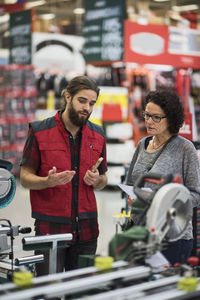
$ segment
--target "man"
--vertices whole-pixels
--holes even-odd
[[[97,208],[94,189],[103,189],[107,183],[106,143],[103,130],[100,126],[88,121],[98,97],[99,93],[99,89],[94,81],[86,76],[77,76],[70,81],[66,89],[62,94],[64,102],[61,111],[58,111],[56,115],[42,121],[36,121],[29,124],[29,131],[27,140],[25,145],[21,164],[20,181],[23,187],[30,189],[30,196],[32,211],[32,217],[35,218],[35,227],[36,235],[41,235],[65,233],[73,233],[73,238],[68,248],[58,248],[57,272],[74,269],[78,267],[78,257],[82,254],[92,255],[96,253],[98,233]],[[36,270],[37,276],[48,274],[48,253],[43,252],[45,255],[45,262],[36,266]],[[99,157],[103,157],[104,159],[96,171],[91,171]]]

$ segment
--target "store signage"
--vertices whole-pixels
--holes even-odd
[[[184,123],[179,132],[180,135],[192,141],[193,140],[193,136],[192,121],[192,114],[188,112],[185,113],[185,118]]]
[[[89,0],[85,0],[85,9],[86,9],[84,25],[83,30],[83,34],[85,41],[83,49],[83,52],[86,62],[101,62],[118,61],[123,59],[123,52],[124,48],[123,41],[123,26],[125,14],[125,0],[97,0],[93,1]]]
[[[127,20],[125,23],[125,38],[124,61],[129,63],[132,62],[142,64],[153,64],[170,65],[177,67],[199,69],[200,67],[200,31],[192,29],[182,29],[175,27],[170,27],[163,25],[159,25],[153,24],[143,25]]]
[[[10,59],[9,63],[12,64],[31,64],[31,59],[32,53],[31,49],[32,45],[32,38],[31,31],[32,33],[31,18],[31,13],[30,9],[25,11],[13,13],[10,14]]]
[[[26,1],[22,1],[24,2],[9,4],[0,4],[0,13],[11,13],[24,10],[26,5]]]
[[[182,30],[178,28],[174,27],[169,27],[169,53],[173,54],[190,55],[195,55],[200,57],[200,31],[192,29]]]
[[[35,68],[41,72],[49,72],[52,74],[59,74],[59,78],[55,86],[58,88],[59,84],[58,82],[63,78],[64,74],[68,74],[66,76],[70,78],[77,74],[84,74],[85,70],[85,61],[82,54],[82,49],[84,40],[83,37],[79,36],[51,33],[33,32],[32,37],[32,64]],[[52,53],[56,53],[56,55],[52,55]]]

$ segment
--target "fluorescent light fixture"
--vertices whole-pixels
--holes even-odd
[[[135,13],[135,10],[133,6],[128,6],[127,11],[130,15],[131,14]]]
[[[199,6],[195,4],[190,4],[192,5],[177,6],[172,6],[172,9],[175,11],[179,12],[188,11],[195,10],[199,9]]]
[[[5,0],[4,3],[7,4],[14,4],[18,1],[16,0]]]
[[[170,18],[176,21],[180,21],[182,18],[182,17],[179,13],[179,12],[172,10],[171,9],[168,13],[169,17]]]
[[[75,8],[73,11],[74,14],[84,14],[85,13],[85,9],[83,8]]]
[[[48,13],[46,14],[40,14],[38,17],[45,20],[50,20],[54,18],[55,18],[55,14],[53,13]]]
[[[155,2],[167,2],[171,0],[169,0],[152,0]]]
[[[0,24],[5,23],[9,21],[9,14],[5,14],[1,16],[0,17]]]
[[[25,4],[26,8],[26,9],[30,9],[34,7],[40,6],[45,4],[47,2],[44,0],[39,0],[37,1],[28,2]]]

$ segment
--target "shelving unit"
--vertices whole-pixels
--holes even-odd
[[[37,99],[37,92],[35,82],[34,67],[30,65],[17,65],[12,65],[0,66],[0,158],[7,160],[13,163],[13,167],[12,171],[17,177],[19,174],[19,164],[25,141],[27,136],[28,124],[30,121],[35,119],[35,115]]]
[[[135,148],[133,138],[133,131],[132,124],[127,122],[119,122],[115,123],[109,122],[104,122],[103,125],[106,137],[107,145],[107,153],[108,173],[107,171],[108,179],[108,185],[114,187],[118,186],[116,185],[121,182],[121,176],[123,176],[125,171],[125,166],[129,165],[131,161]]]

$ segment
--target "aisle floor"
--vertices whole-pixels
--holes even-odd
[[[114,213],[120,214],[121,209],[125,204],[125,200],[121,198],[121,193],[117,190],[104,190],[100,191],[95,192],[97,200],[98,209],[99,221],[100,234],[98,242],[97,254],[102,255],[108,255],[108,244],[110,240],[116,232],[116,230],[120,231],[120,226],[116,226],[115,218],[113,217]],[[19,236],[16,236],[14,242],[14,248],[15,258],[19,257],[32,255],[32,252],[22,251],[22,238],[25,236],[34,236],[33,225],[35,220],[31,218],[31,211],[29,197],[29,190],[24,188],[20,184],[17,180],[17,186],[16,193],[13,200],[7,207],[0,209],[0,218],[9,220],[13,226],[18,225],[21,227],[32,227],[32,232],[27,235],[19,234]]]

